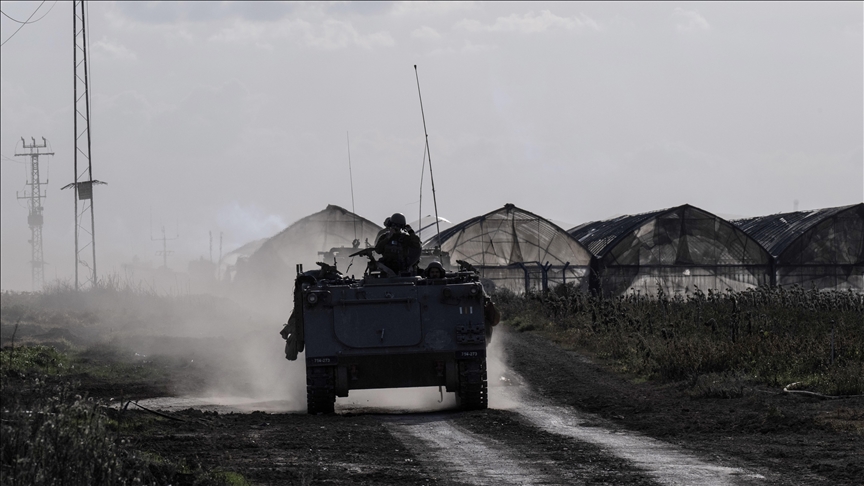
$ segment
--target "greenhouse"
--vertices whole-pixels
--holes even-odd
[[[502,208],[470,219],[442,231],[440,235],[429,238],[423,245],[427,248],[440,247],[442,251],[448,252],[453,263],[459,260],[465,261],[478,270],[485,284],[490,287],[507,288],[517,292],[546,289],[553,285],[571,282],[587,290],[591,254],[562,228],[539,216],[519,208],[510,203]]]
[[[334,254],[331,250],[337,249],[336,253],[346,253],[356,245],[363,248],[368,244],[374,245],[376,235],[382,228],[378,225],[339,206],[328,205],[324,210],[300,219],[281,232],[270,238],[245,261],[238,261],[235,280],[245,283],[251,282],[269,285],[274,283],[287,284],[286,288],[290,290],[296,271],[296,264],[302,264],[305,271],[318,268],[315,263],[322,260],[325,254]],[[365,267],[363,263],[360,267],[360,274]],[[338,268],[344,272],[348,266]]]
[[[781,285],[800,285],[807,288],[864,290],[864,202],[854,205],[757,217],[733,221],[736,225],[761,243],[776,259],[776,284]]]
[[[771,283],[773,259],[762,245],[731,223],[717,216],[685,203],[681,206],[635,215],[627,215],[608,220],[586,223],[567,231],[596,256],[592,271],[591,290],[607,295],[618,295],[629,292],[655,296],[660,288],[668,295],[692,293],[697,287],[702,290],[739,290]]]
[[[255,252],[266,242],[268,238],[264,238],[251,241],[228,253],[221,258],[219,262],[218,276],[218,280],[230,282],[234,279],[238,262],[242,265],[242,261],[249,258]]]

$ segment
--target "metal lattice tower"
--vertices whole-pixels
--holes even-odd
[[[16,194],[17,199],[27,199],[29,203],[28,224],[31,231],[31,266],[32,290],[36,291],[41,289],[44,283],[44,267],[42,238],[43,212],[42,199],[48,195],[42,192],[41,185],[48,184],[48,180],[42,183],[40,173],[39,156],[55,155],[51,152],[40,152],[40,149],[47,148],[47,140],[42,136],[43,143],[39,145],[31,136],[32,143],[28,145],[22,136],[23,149],[29,149],[29,153],[16,153],[15,156],[30,156],[30,180],[25,183],[31,187],[28,195],[26,188],[22,197]]]
[[[85,16],[86,1],[74,1],[73,6],[73,23],[74,43],[73,47],[74,81],[74,122],[75,140],[74,161],[75,181],[61,189],[74,188],[75,196],[75,290],[88,284],[92,287],[97,285],[95,230],[95,221],[93,209],[93,185],[105,183],[92,179],[92,172],[90,122],[91,108],[89,86],[89,64],[87,52],[89,46],[86,32],[87,24]],[[84,272],[79,271],[84,267]]]

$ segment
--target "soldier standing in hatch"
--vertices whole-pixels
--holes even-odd
[[[378,261],[396,274],[407,271],[414,271],[416,266],[419,261],[421,252],[421,241],[410,226],[406,224],[405,216],[401,213],[395,213],[385,221],[385,229],[378,233],[374,250],[383,257]]]
[[[445,277],[445,271],[443,265],[437,261],[432,261],[427,267],[425,271],[426,277],[430,279],[441,279]]]

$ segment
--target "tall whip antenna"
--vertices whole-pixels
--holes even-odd
[[[426,148],[424,145],[423,160],[421,167],[421,171],[420,192],[418,214],[419,212],[418,221],[418,226],[419,230],[423,230],[422,213],[422,196],[423,182],[425,174],[426,156]]]
[[[359,241],[357,238],[356,226],[356,222],[357,218],[354,201],[353,182],[353,174],[351,165],[350,148],[350,139],[348,131],[346,131],[346,138],[348,155],[349,167],[349,174],[351,189],[352,211],[353,216],[352,216],[354,227],[354,242]]]
[[[440,227],[437,206],[437,201],[431,159],[431,154],[428,141],[428,133],[425,118],[425,113],[423,109],[422,98],[419,81],[419,76],[417,70],[417,65],[414,65],[415,73],[415,77],[417,81],[418,93],[421,109],[421,113],[423,120],[425,140],[426,140],[426,154],[429,162],[430,170],[430,177],[433,194],[433,201],[435,212],[437,236],[436,247],[440,247]]]

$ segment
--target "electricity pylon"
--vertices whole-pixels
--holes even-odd
[[[61,189],[74,188],[75,202],[75,290],[79,289],[81,285],[79,273],[81,266],[87,270],[83,284],[94,287],[98,284],[96,263],[95,219],[93,211],[93,185],[106,183],[92,179],[90,119],[91,111],[89,87],[89,63],[87,55],[88,43],[86,31],[85,1],[74,1],[73,6],[73,15],[74,51],[73,55],[74,73],[74,161],[75,181]]]
[[[41,182],[39,156],[55,155],[53,152],[40,152],[39,150],[48,147],[47,140],[42,136],[43,143],[39,145],[31,136],[32,143],[28,145],[22,136],[22,144],[24,149],[29,149],[29,153],[16,153],[15,156],[30,156],[30,180],[25,183],[30,186],[30,193],[25,189],[23,196],[15,195],[19,199],[27,199],[29,203],[28,224],[31,231],[31,274],[33,291],[41,290],[44,283],[44,267],[42,238],[43,212],[42,199],[48,195],[42,192],[41,185],[48,184],[48,180]]]

